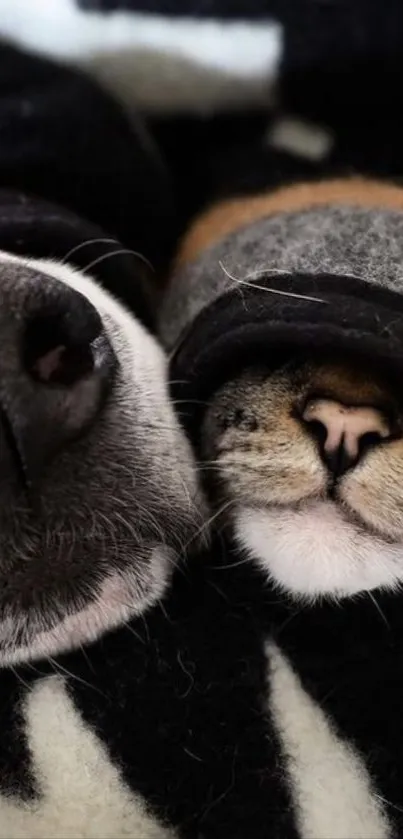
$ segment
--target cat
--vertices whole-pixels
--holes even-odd
[[[173,354],[173,396],[182,402],[185,427],[192,421],[202,462],[207,459],[219,485],[219,504],[229,504],[223,515],[234,527],[240,544],[265,567],[272,580],[288,591],[303,597],[330,596],[341,597],[381,587],[397,588],[403,579],[403,532],[400,517],[403,445],[401,438],[400,366],[403,191],[398,187],[362,178],[297,184],[260,195],[229,199],[207,210],[184,237],[163,309],[162,335]],[[327,443],[340,452],[351,435],[344,467],[325,456]]]
[[[236,676],[227,692],[226,723],[231,729],[235,753],[240,754],[226,803],[215,811],[223,834],[250,836],[379,839],[402,836],[402,822],[400,722],[403,693],[401,584],[403,580],[402,481],[403,452],[401,383],[403,352],[402,264],[403,190],[395,185],[357,177],[308,180],[261,193],[226,198],[206,209],[187,231],[177,256],[161,315],[161,333],[171,356],[171,392],[182,424],[198,458],[200,473],[213,510],[212,525],[216,535],[209,562],[205,561],[205,586],[217,585],[232,621],[232,633],[223,640],[220,654],[242,683],[247,660],[260,728],[260,748],[247,749],[255,724],[242,718]],[[192,677],[208,667],[201,652],[193,661]],[[249,825],[236,820],[236,801],[242,801]],[[250,643],[246,657],[241,643]]]

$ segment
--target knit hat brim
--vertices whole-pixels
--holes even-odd
[[[278,274],[266,276],[246,287],[230,289],[205,308],[186,329],[172,355],[170,369],[171,391],[184,428],[197,445],[203,413],[209,400],[217,389],[248,365],[263,365],[276,366],[276,360],[284,357],[285,351],[294,354],[299,350],[304,353],[343,352],[362,359],[367,363],[380,365],[393,374],[403,374],[403,295],[354,277],[325,274]]]

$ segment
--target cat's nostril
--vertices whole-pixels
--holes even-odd
[[[327,437],[327,431],[326,427],[323,423],[318,420],[314,420],[310,421],[308,420],[309,425],[309,429],[311,433],[322,447],[325,445]]]
[[[382,437],[379,432],[369,432],[363,435],[362,435],[359,441],[359,454],[361,455],[365,453],[368,449],[376,446],[382,442]]]
[[[339,476],[356,464],[360,458],[370,447],[375,446],[392,436],[392,430],[391,425],[386,416],[380,409],[370,406],[349,406],[327,398],[315,398],[307,402],[301,416],[306,426],[319,444],[319,449],[322,459],[331,472]]]

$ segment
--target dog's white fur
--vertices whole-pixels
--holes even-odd
[[[368,772],[359,756],[348,742],[342,740],[322,710],[305,692],[296,674],[280,649],[274,643],[268,642],[266,651],[268,662],[269,693],[268,709],[278,734],[285,757],[300,835],[306,839],[369,839],[389,839],[391,830],[379,800],[374,793]]]
[[[211,19],[176,18],[153,14],[122,12],[104,14],[80,10],[73,0],[0,0],[0,37],[37,53],[66,62],[88,71],[129,109],[140,106],[151,111],[168,112],[206,112],[268,103],[271,88],[276,79],[282,52],[282,31],[280,25],[271,20],[252,22],[228,22]]]
[[[121,574],[112,570],[109,577],[104,580],[97,595],[91,603],[76,613],[65,617],[54,628],[40,632],[29,647],[29,658],[39,660],[61,652],[80,647],[95,640],[107,631],[126,624],[135,616],[142,613],[147,607],[152,605],[163,595],[169,579],[173,560],[169,561],[167,549],[155,548],[148,571],[152,581],[149,593],[138,604],[138,584],[136,572]],[[27,648],[23,646],[17,646],[0,657],[2,666],[24,662],[27,657]],[[12,632],[12,618],[0,624],[2,631]]]

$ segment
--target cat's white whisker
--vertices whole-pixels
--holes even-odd
[[[260,286],[253,282],[248,282],[247,279],[237,277],[230,273],[221,261],[218,262],[221,269],[229,279],[239,285],[250,288],[255,290],[259,290],[281,296],[303,300],[310,302],[315,302],[325,304],[328,302],[322,299],[301,294],[294,293],[268,287]],[[274,270],[262,270],[255,275],[258,276],[262,276],[269,273],[278,274],[287,273]],[[254,274],[248,274],[247,277],[252,278]]]

